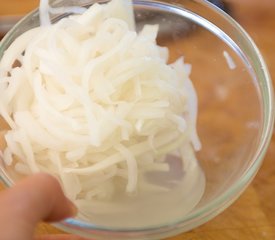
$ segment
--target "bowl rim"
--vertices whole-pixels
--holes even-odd
[[[262,162],[269,145],[271,139],[274,122],[274,96],[272,82],[265,62],[257,46],[247,32],[230,16],[217,7],[206,0],[196,0],[196,2],[213,11],[220,16],[234,28],[245,41],[254,57],[254,60],[259,66],[257,70],[257,75],[259,80],[262,84],[261,89],[263,100],[263,124],[260,135],[259,144],[255,153],[251,164],[237,181],[224,192],[215,199],[205,205],[177,220],[168,224],[164,224],[150,227],[135,228],[105,227],[89,223],[73,218],[69,218],[54,225],[61,229],[65,229],[66,231],[75,232],[75,229],[69,227],[77,227],[79,231],[88,230],[96,231],[100,233],[120,233],[124,234],[131,233],[143,234],[161,231],[168,229],[180,227],[182,224],[189,223],[208,216],[211,218],[217,215],[219,213],[214,213],[217,209],[222,208],[221,211],[231,204],[241,193],[250,182],[256,174]],[[9,41],[10,36],[14,33],[15,29],[19,28],[24,21],[24,20],[37,13],[37,9],[27,15],[16,24],[7,34],[0,43],[0,53],[3,44]],[[0,166],[0,179],[7,187],[11,187],[14,183]],[[150,0],[150,2],[157,3],[164,5],[173,6],[173,8],[178,8],[186,10],[183,6],[177,6],[165,2]],[[143,3],[149,2],[145,0],[134,0],[134,3]]]

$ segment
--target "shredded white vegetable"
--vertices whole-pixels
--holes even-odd
[[[223,51],[223,55],[225,59],[230,70],[234,70],[236,67],[236,65],[233,59],[229,54],[227,51]]]
[[[81,8],[73,7],[54,9],[50,7],[47,0],[41,0],[40,5],[41,27],[30,30],[17,38],[5,53],[0,63],[0,69],[5,69],[5,73],[0,76],[0,113],[10,127],[5,136],[7,146],[2,154],[7,165],[13,165],[16,171],[22,174],[27,174],[31,172],[46,171],[58,177],[66,194],[81,207],[86,200],[110,199],[117,190],[117,180],[129,194],[145,191],[162,191],[166,187],[153,185],[146,180],[145,173],[154,171],[159,172],[169,172],[169,165],[165,161],[165,156],[179,149],[188,149],[187,158],[190,162],[191,151],[200,149],[201,145],[196,130],[197,108],[197,98],[195,90],[189,78],[191,67],[185,64],[182,57],[172,64],[168,64],[168,49],[157,45],[156,40],[158,29],[157,25],[152,26],[146,25],[139,33],[135,32],[131,1],[113,0],[106,4],[95,4],[85,11]],[[50,20],[50,13],[59,13],[64,11],[76,14],[65,18],[54,24]],[[182,161],[185,161],[184,152],[181,151]],[[18,66],[13,65],[18,62]]]

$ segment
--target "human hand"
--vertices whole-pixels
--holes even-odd
[[[83,238],[71,235],[55,235],[43,236],[35,238],[34,233],[36,225],[41,221],[52,222],[59,221],[66,218],[74,216],[77,212],[77,210],[73,203],[66,198],[57,180],[46,174],[40,173],[29,177],[16,184],[15,186],[0,193],[0,240],[31,240],[35,239],[44,240],[79,240]]]

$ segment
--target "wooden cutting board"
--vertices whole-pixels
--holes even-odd
[[[21,15],[31,11],[39,5],[39,0],[1,0],[0,3],[0,16],[9,15]]]
[[[273,137],[270,147],[268,151],[263,165],[258,174],[250,186],[234,204],[216,218],[192,231],[168,239],[171,240],[236,240],[240,239],[245,240],[260,240],[262,239],[271,240],[275,239],[275,166],[274,162],[275,152],[275,137]],[[253,38],[260,49],[270,69],[271,76],[275,80],[275,0],[241,0],[229,0],[228,3],[230,7],[232,16],[248,31]],[[32,9],[38,5],[38,0],[0,0],[0,15],[22,14]],[[41,224],[37,229],[37,234],[54,233],[60,233],[60,231],[49,225],[45,224]]]

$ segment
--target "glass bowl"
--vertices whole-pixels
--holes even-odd
[[[253,178],[260,166],[266,152],[272,132],[274,118],[273,93],[272,84],[264,61],[259,51],[247,33],[228,15],[206,1],[192,0],[179,0],[175,1],[134,1],[135,15],[138,30],[145,24],[160,24],[160,30],[157,40],[159,45],[168,47],[170,52],[170,62],[184,55],[185,62],[192,64],[191,78],[197,91],[199,100],[199,110],[197,128],[203,146],[197,156],[206,178],[206,188],[203,196],[198,205],[189,213],[179,218],[161,225],[144,227],[107,227],[74,219],[68,219],[54,225],[68,232],[96,239],[161,239],[190,230],[208,221],[224,210],[242,193]],[[11,43],[23,32],[38,25],[38,11],[36,10],[25,17],[5,36],[0,45],[0,58]],[[17,177],[14,172],[6,167],[4,163],[0,161],[1,179],[8,186],[12,186]],[[52,6],[60,6],[68,4],[66,0],[52,0]],[[96,1],[85,0],[80,2],[85,6],[90,5]],[[55,15],[53,20],[61,19],[65,15]],[[0,127],[5,128],[2,122]]]

